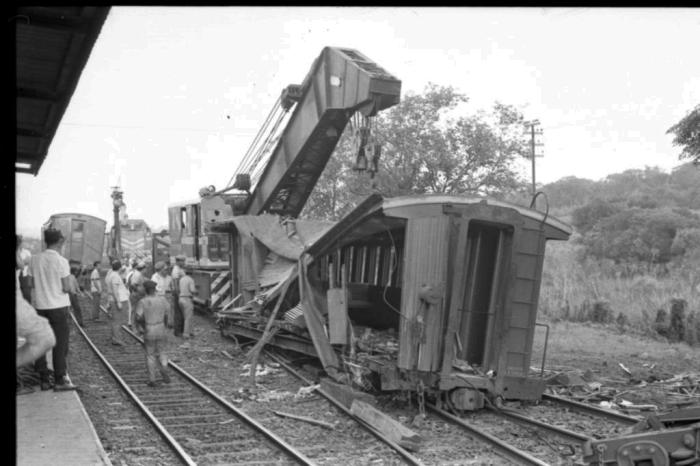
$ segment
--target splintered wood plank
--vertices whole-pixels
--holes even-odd
[[[387,437],[407,450],[418,451],[424,439],[418,434],[394,419],[370,405],[359,400],[354,400],[350,409],[351,413],[360,418]]]

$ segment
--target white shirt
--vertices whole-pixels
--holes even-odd
[[[127,301],[129,298],[129,293],[118,272],[111,270],[105,278],[106,285],[109,296],[110,301],[113,302],[115,293],[120,302]]]
[[[186,275],[184,271],[178,264],[174,265],[172,271],[171,270],[171,275],[173,283],[173,287],[177,290],[179,290],[179,279]]]
[[[101,292],[101,287],[102,289],[100,278],[99,270],[96,268],[94,268],[90,275],[91,285],[91,292]]]
[[[152,275],[151,280],[156,283],[156,295],[161,296],[165,296],[167,291],[172,291],[172,278],[168,275],[163,276],[157,272]]]
[[[28,274],[29,264],[30,263],[32,254],[29,250],[25,248],[21,248],[18,253],[18,264],[22,269],[22,275],[25,276]]]
[[[196,288],[195,283],[192,277],[188,275],[184,275],[180,280],[180,288],[179,293],[180,291],[179,297],[193,297],[194,294],[196,294]]]
[[[35,307],[40,310],[61,308],[70,306],[69,295],[63,291],[62,280],[70,275],[70,269],[69,262],[56,251],[52,249],[47,249],[39,254],[32,257],[29,269],[29,275],[33,277]]]

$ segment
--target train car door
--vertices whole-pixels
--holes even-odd
[[[455,211],[454,221],[456,233],[452,246],[454,253],[451,266],[450,300],[443,357],[443,375],[449,374],[455,357],[486,372],[497,368],[499,353],[498,348],[504,323],[505,305],[512,273],[511,262],[515,233],[523,222],[515,211],[488,206],[472,206],[468,209]]]

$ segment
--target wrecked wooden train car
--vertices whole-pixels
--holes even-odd
[[[544,379],[530,374],[539,291],[546,241],[567,239],[572,231],[568,225],[539,211],[491,199],[448,195],[429,195],[386,198],[373,194],[342,220],[334,225],[300,220],[281,221],[278,216],[241,216],[218,220],[211,228],[230,234],[240,259],[232,262],[234,293],[242,295],[240,305],[220,314],[224,332],[252,338],[261,337],[260,325],[271,318],[275,320],[273,344],[319,357],[327,373],[338,380],[353,381],[366,388],[371,384],[379,390],[424,390],[450,394],[447,400],[459,409],[479,409],[487,396],[491,399],[538,400],[544,389]],[[266,316],[266,308],[283,299],[278,315]]]

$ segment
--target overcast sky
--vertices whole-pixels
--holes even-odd
[[[38,237],[41,225],[52,213],[79,212],[99,216],[111,223],[110,187],[120,182],[130,218],[144,218],[153,228],[167,225],[167,205],[196,197],[200,187],[212,184],[219,188],[224,187],[284,86],[301,82],[324,45],[356,48],[402,81],[402,93],[422,91],[428,82],[453,86],[469,96],[474,108],[488,107],[496,100],[517,106],[529,119],[540,119],[544,133],[544,158],[537,159],[537,181],[547,183],[569,175],[597,180],[625,169],[658,166],[668,170],[678,165],[678,150],[665,132],[700,101],[700,63],[697,45],[700,40],[700,9],[419,8],[183,7],[112,7],[38,176],[17,174],[17,228],[20,233]]]

